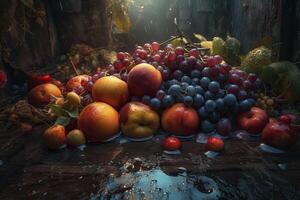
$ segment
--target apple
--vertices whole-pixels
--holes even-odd
[[[62,95],[61,90],[55,85],[50,83],[46,83],[37,86],[32,89],[31,90],[28,95],[28,102],[33,105],[38,106],[43,106],[49,104],[51,101],[51,97],[62,97]]]
[[[218,152],[223,150],[224,148],[224,144],[223,140],[217,137],[209,137],[207,141],[206,146],[205,146],[207,150],[211,151],[215,151]]]
[[[68,92],[73,91],[77,90],[75,89],[77,88],[81,86],[82,86],[81,83],[83,80],[86,81],[91,80],[91,77],[88,75],[80,75],[73,77],[68,81],[66,85],[66,89]]]
[[[245,130],[251,134],[260,134],[269,121],[268,115],[267,115],[266,111],[260,108],[256,107],[252,107],[250,111],[245,113],[240,114],[238,118],[238,123],[240,127],[244,130]]]
[[[94,101],[104,102],[112,106],[116,109],[120,109],[128,100],[129,97],[128,92],[128,87],[127,83],[120,79],[114,76],[106,76],[97,80],[93,86],[92,91],[92,96]]]
[[[107,104],[102,102],[95,102],[88,105],[82,110],[78,119],[78,129],[80,129],[84,134],[88,141],[93,142],[101,142],[111,138],[112,137],[118,133],[119,129],[119,114],[114,108]]]
[[[66,141],[69,146],[78,146],[82,145],[86,143],[86,140],[85,136],[81,130],[75,129],[73,130],[68,133]]]
[[[122,107],[120,111],[120,120],[122,132],[127,136],[133,138],[145,138],[151,136],[157,132],[160,126],[160,119],[158,114],[147,105],[144,104],[139,102],[131,102]]]
[[[170,136],[172,137],[168,137],[164,140],[163,145],[163,147],[164,149],[169,151],[173,151],[181,149],[182,145],[180,140],[178,138],[174,137]]]
[[[54,125],[45,130],[44,135],[43,133],[43,138],[48,147],[48,148],[53,150],[58,149],[64,144],[65,144],[66,139],[65,128],[62,126],[57,124],[55,125]]]
[[[133,96],[141,97],[146,95],[150,96],[154,96],[155,94],[159,89],[162,82],[162,77],[160,72],[153,66],[144,62],[133,67],[128,74],[128,78],[127,81],[130,94]]]
[[[282,121],[283,118],[280,117],[279,121],[277,120],[273,120],[267,124],[267,125],[263,130],[262,135],[262,139],[264,143],[277,148],[284,149],[290,148],[293,144],[295,144],[297,137],[297,132],[294,130],[290,128],[290,125],[288,121]]]
[[[162,115],[162,121],[161,119],[162,126],[165,130],[169,132],[178,136],[189,136],[194,134],[198,132],[199,130],[199,118],[197,113],[193,108],[189,107],[184,104],[180,103],[177,103],[172,106],[164,111]]]

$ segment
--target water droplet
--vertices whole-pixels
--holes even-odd
[[[77,148],[82,151],[87,147],[85,144],[81,144],[83,145],[79,145]]]
[[[208,137],[209,139],[209,135],[202,133],[198,134],[197,137],[196,142],[202,144],[206,144],[207,142]]]
[[[170,151],[168,150],[164,150],[163,153],[170,155],[180,155],[181,153],[181,151],[179,150]]]
[[[278,154],[282,154],[286,152],[285,151],[281,149],[276,148],[263,143],[261,144],[260,144],[259,148],[264,151],[270,153]]]
[[[208,158],[216,158],[219,154],[219,152],[212,151],[208,151],[204,153]]]
[[[78,177],[79,180],[82,180],[83,178],[83,176]]]

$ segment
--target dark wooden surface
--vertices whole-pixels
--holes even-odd
[[[2,162],[0,166],[0,199],[88,199],[91,193],[95,194],[102,189],[109,173],[120,174],[122,168],[126,162],[138,157],[149,167],[158,166],[167,174],[172,174],[177,172],[179,167],[185,167],[191,174],[203,174],[219,181],[230,195],[232,195],[231,199],[299,199],[300,167],[300,150],[297,146],[293,151],[280,155],[275,155],[262,152],[258,149],[259,142],[249,142],[232,139],[226,140],[226,150],[216,158],[212,159],[205,156],[205,149],[203,144],[198,144],[192,141],[183,143],[182,155],[169,155],[163,154],[160,144],[154,141],[121,144],[114,142],[110,143],[89,145],[83,150],[66,148],[55,152],[48,151],[43,143],[41,137],[44,127],[36,127],[33,133],[24,135],[17,131],[2,132],[0,136],[0,158]],[[280,169],[278,164],[287,164],[287,170]]]

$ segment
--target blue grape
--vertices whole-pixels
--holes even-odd
[[[170,84],[171,86],[177,84],[175,85],[180,85],[180,82],[178,80],[174,79],[172,79],[171,81],[170,79]]]
[[[193,98],[190,96],[185,96],[184,99],[184,104],[188,106],[192,106],[193,104]]]
[[[149,96],[143,96],[142,99],[142,103],[147,104],[145,105],[149,105],[151,100],[151,97]]]
[[[216,79],[218,82],[222,84],[223,83],[226,81],[226,76],[224,74],[220,73],[219,73]]]
[[[199,85],[197,85],[195,86],[196,94],[200,94],[203,95],[204,93],[204,89]]]
[[[210,121],[214,123],[217,123],[219,121],[220,117],[220,113],[216,112],[212,112],[209,117]]]
[[[184,82],[182,82],[181,85],[182,90],[186,90],[186,88],[190,85],[188,83]]]
[[[177,96],[181,94],[181,87],[179,85],[175,84],[171,86],[168,90],[168,94],[172,95],[173,96]]]
[[[201,72],[198,70],[193,70],[192,72],[191,70],[190,77],[193,78],[201,78]]]
[[[187,95],[192,96],[194,96],[196,93],[195,87],[193,86],[188,86],[186,89]]]
[[[226,95],[226,91],[222,89],[220,89],[216,95],[216,98],[222,98]]]
[[[189,84],[191,84],[191,78],[187,76],[183,76],[181,79],[181,82],[185,82]]]
[[[245,100],[247,97],[247,92],[244,90],[240,90],[239,94],[238,95],[238,100]]]
[[[217,93],[218,92],[220,88],[220,84],[218,82],[214,81],[213,81],[209,83],[208,87],[209,91],[213,93]]]
[[[168,107],[174,104],[175,102],[174,98],[170,95],[166,95],[166,97],[165,95],[162,101],[162,105],[165,107]]]
[[[191,85],[192,84],[194,86],[198,85],[200,81],[198,78],[193,78],[192,81]]]
[[[231,106],[236,106],[237,104],[237,100],[235,95],[231,94],[227,94],[224,98],[224,101],[226,105]]]
[[[210,91],[206,91],[204,95],[205,99],[207,100],[211,100],[215,98],[215,97]]]
[[[202,71],[202,74],[200,74],[204,77],[210,77],[210,68],[209,67],[205,67]]]
[[[206,88],[207,88],[210,82],[210,79],[207,77],[203,77],[202,79],[201,77],[200,83],[201,87]]]
[[[216,105],[215,101],[212,100],[208,100],[206,101],[204,106],[205,106],[206,111],[211,112],[215,111],[216,107]]]
[[[241,101],[239,105],[239,109],[243,112],[246,112],[250,110],[252,106],[252,103],[246,99],[246,100]]]
[[[214,131],[215,127],[215,125],[209,121],[207,120],[205,120],[201,122],[201,131],[205,133],[212,133],[210,132]]]
[[[215,102],[216,102],[216,110],[221,111],[224,109],[225,105],[224,100],[222,98],[218,98]]]
[[[251,107],[255,105],[256,101],[252,98],[248,98],[247,100],[251,103]]]
[[[209,114],[206,110],[204,106],[202,106],[202,107],[198,109],[198,115],[199,115],[201,119],[203,119],[207,118]]]
[[[160,100],[162,100],[166,94],[165,91],[161,90],[158,90],[156,93],[156,97]]]
[[[194,105],[195,107],[199,107],[203,105],[204,103],[204,97],[200,94],[196,94],[193,99]]]
[[[181,80],[182,76],[183,76],[183,72],[180,70],[175,70],[173,73],[173,78],[175,78],[177,80]]]
[[[161,105],[161,101],[157,98],[152,98],[150,102],[150,106],[154,109],[157,110],[159,110]]]

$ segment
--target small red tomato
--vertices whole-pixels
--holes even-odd
[[[215,151],[218,152],[223,150],[224,148],[224,144],[223,140],[217,137],[212,137],[208,138],[206,145],[206,149],[211,151]]]
[[[165,139],[163,143],[163,146],[165,150],[174,151],[174,150],[178,150],[180,149],[182,145],[180,140],[178,138],[174,137],[169,137]]]
[[[290,124],[291,122],[291,117],[287,115],[281,115],[278,120],[283,123]]]

